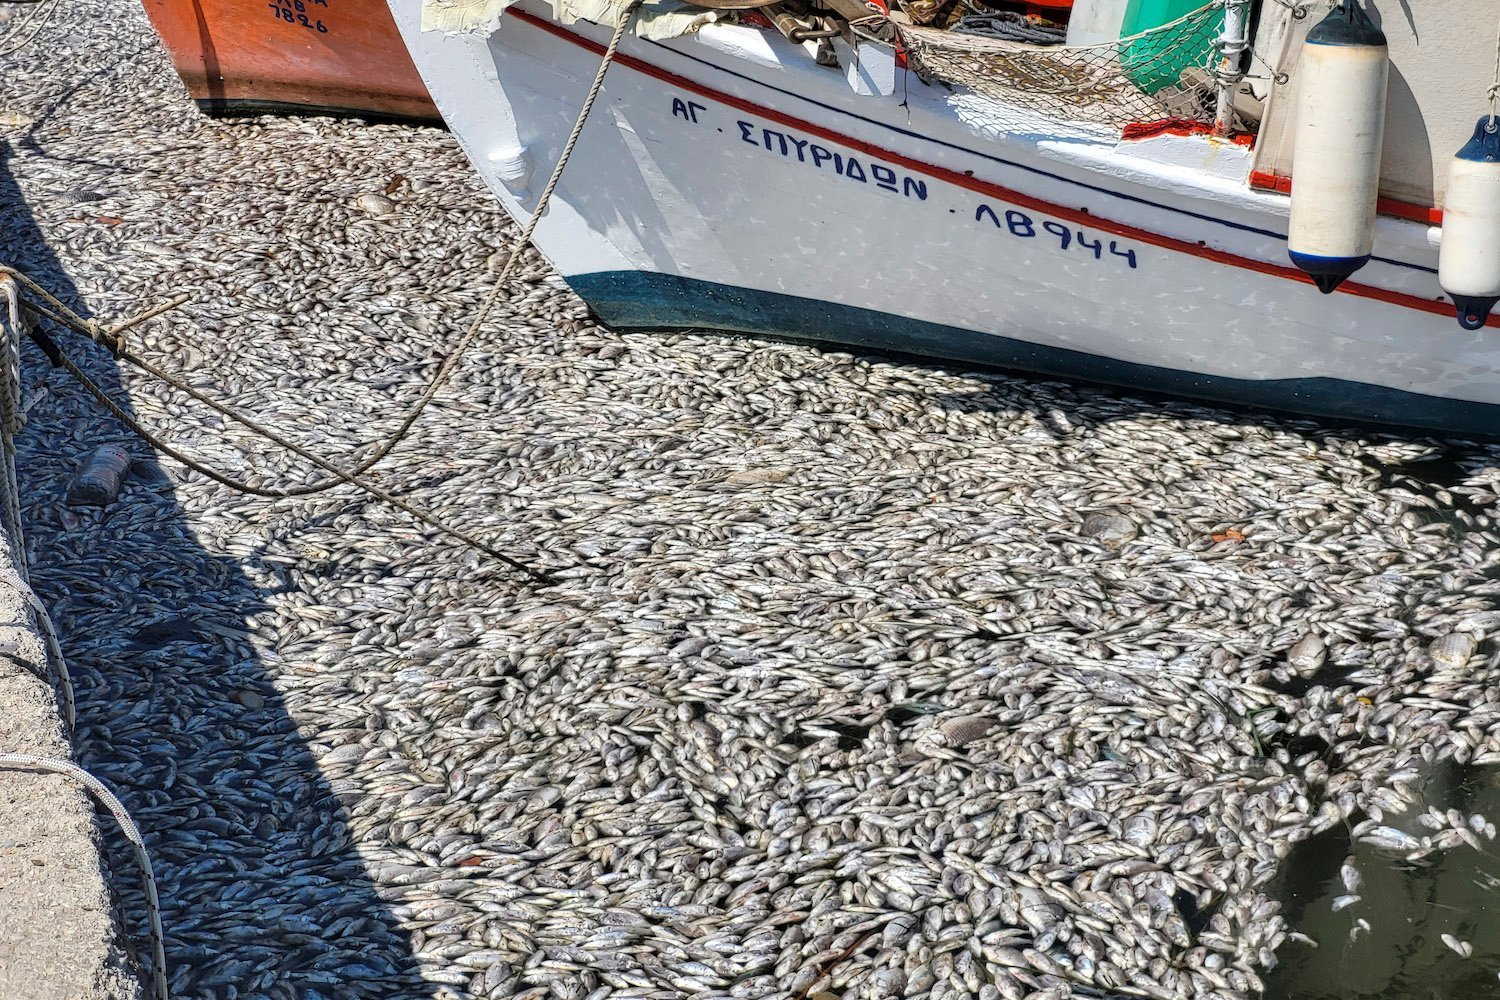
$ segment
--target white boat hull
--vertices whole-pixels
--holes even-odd
[[[818,66],[778,35],[740,26],[710,25],[698,35],[661,43],[628,37],[536,237],[538,247],[603,320],[618,327],[718,329],[915,353],[1208,399],[1356,420],[1465,433],[1500,432],[1500,332],[1461,330],[1437,282],[1437,229],[1382,216],[1373,261],[1334,296],[1324,297],[1286,260],[1286,197],[1248,188],[1249,151],[1243,146],[1188,134],[1121,142],[1080,129],[1002,127],[985,105],[909,79],[887,98],[856,95],[840,70]],[[420,32],[420,0],[391,0],[396,20],[439,108],[499,200],[517,218],[526,217],[550,172],[599,60],[607,31],[591,24],[554,24],[545,8],[513,7],[490,36]]]

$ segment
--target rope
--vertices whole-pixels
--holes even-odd
[[[27,582],[15,568],[8,566],[0,566],[0,582],[11,586],[31,609],[44,639],[49,661],[56,675],[62,698],[65,719],[70,735],[76,727],[76,699],[70,671],[64,658],[56,630],[46,607]]]
[[[1500,26],[1497,26],[1496,49],[1496,59],[1492,83],[1487,92],[1490,103],[1490,110],[1488,132],[1495,133],[1497,126],[1497,109],[1500,109]]]
[[[643,0],[633,0],[624,9],[557,162],[531,216],[522,232],[513,243],[508,257],[491,290],[477,311],[464,334],[446,357],[432,381],[388,439],[350,472],[355,475],[367,471],[385,457],[404,437],[441,388],[445,385],[480,334],[482,325],[498,300],[525,247],[530,244],[532,237],[580,137],[625,33]],[[318,492],[314,487],[303,487],[306,492]]]
[[[5,48],[0,48],[0,57],[12,54],[29,44],[38,36],[59,4],[59,0],[51,0],[51,3],[44,7],[39,2],[36,10],[31,13],[30,17],[23,21],[5,35],[6,42],[19,35],[31,22],[35,22],[35,26],[29,35]]]
[[[1040,45],[1063,45],[1066,39],[1066,31],[1056,25],[1035,23],[1022,14],[1006,11],[987,11],[980,13],[966,14],[948,30],[958,33]]]
[[[119,799],[98,779],[72,762],[23,753],[0,753],[0,767],[33,768],[70,777],[80,782],[101,801],[112,814],[135,851],[145,896],[153,956],[152,978],[156,1000],[169,1000],[163,932],[159,901],[154,873],[142,835]]]
[[[364,479],[344,472],[335,466],[249,418],[234,415],[234,419],[271,441],[307,459],[342,482],[352,485],[374,497],[408,514],[419,521],[526,574],[538,582],[545,584],[553,582],[550,576],[519,561],[462,529],[452,526],[428,511],[394,495]],[[264,488],[224,474],[184,453],[145,427],[111,398],[102,388],[52,343],[50,349],[53,362],[63,368],[112,415],[155,449],[216,482],[244,494],[273,499],[281,499],[297,495],[295,491]],[[179,388],[186,388],[186,383],[172,379],[167,383]],[[213,404],[215,409],[230,415],[230,410],[222,404]],[[37,339],[40,331],[32,331],[33,339]]]
[[[330,478],[305,486],[270,490],[224,474],[176,449],[135,420],[39,330],[28,330],[53,363],[64,368],[102,405],[142,439],[185,466],[225,486],[247,494],[276,499],[304,497],[344,484],[352,485],[452,537],[546,584],[552,578],[518,561],[460,529],[452,527],[426,511],[360,478],[401,442],[477,340],[484,322],[505,289],[524,248],[528,246],[581,136],[624,35],[643,0],[634,0],[623,10],[564,147],[528,221],[512,245],[506,263],[460,340],[447,354],[435,376],[392,434],[372,453],[349,470],[343,470],[263,424],[215,400],[128,350],[121,336],[124,330],[187,301],[181,297],[104,329],[97,320],[85,319],[22,272],[0,264],[0,274],[10,275],[46,304],[27,303],[48,318],[106,346],[112,353],[330,474]]]
[[[24,552],[21,545],[22,516],[16,479],[14,440],[23,423],[20,378],[20,354],[22,331],[19,289],[15,281],[0,276],[0,298],[5,299],[7,319],[3,349],[3,370],[0,374],[0,439],[3,455],[6,492],[3,513],[14,565],[25,565]]]
[[[15,474],[14,437],[21,425],[19,398],[19,340],[23,326],[19,309],[20,299],[16,283],[0,274],[0,297],[6,301],[5,370],[0,376],[0,437],[3,441],[6,483],[5,510],[6,531],[12,555],[12,565],[0,567],[0,582],[9,584],[26,602],[31,609],[44,640],[49,663],[56,677],[61,694],[64,716],[70,735],[76,727],[76,700],[70,672],[48,609],[32,589],[21,568],[26,564],[22,540],[22,517],[19,504],[19,490]]]

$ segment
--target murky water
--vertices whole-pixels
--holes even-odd
[[[1480,849],[1464,846],[1417,861],[1351,841],[1348,830],[1337,829],[1300,845],[1286,866],[1276,891],[1291,927],[1317,942],[1317,946],[1290,939],[1278,952],[1280,964],[1267,978],[1267,1000],[1441,1000],[1500,996],[1500,843],[1479,835]],[[1449,768],[1439,771],[1423,790],[1427,806],[1500,818],[1500,768]],[[1385,824],[1416,836],[1429,832],[1415,821],[1425,807],[1418,805],[1401,815],[1384,817]],[[1356,900],[1335,911],[1335,900],[1351,895],[1340,871],[1350,857],[1362,883]],[[1473,948],[1466,959],[1454,949]]]

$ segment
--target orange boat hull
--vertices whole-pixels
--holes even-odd
[[[441,120],[382,0],[144,0],[144,6],[193,98],[207,111],[225,113],[275,110],[358,115],[387,119]]]

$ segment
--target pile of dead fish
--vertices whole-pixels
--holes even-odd
[[[600,328],[537,261],[450,388],[377,480],[557,575],[542,589],[347,489],[280,505],[242,496],[167,462],[141,461],[108,507],[69,506],[67,484],[83,455],[130,438],[36,356],[27,360],[28,426],[19,443],[34,579],[58,619],[79,685],[79,756],[120,794],[148,836],[162,888],[172,986],[179,997],[877,997],[1252,996],[1295,933],[1266,889],[1297,842],[1340,825],[1405,857],[1494,836],[1492,824],[1422,797],[1432,767],[1500,761],[1495,602],[1500,592],[1500,451],[1482,445],[1404,441],[1050,384],[714,336],[619,335]],[[390,431],[481,298],[507,232],[448,134],[317,120],[213,123],[190,109],[136,4],[90,0],[16,69],[4,99],[12,141],[0,170],[0,252],[106,318],[183,288],[195,302],[138,332],[136,348],[331,456],[350,456]],[[143,419],[205,459],[281,485],[322,475],[81,343],[69,344]],[[142,918],[129,853],[114,850],[115,883],[131,928]]]

